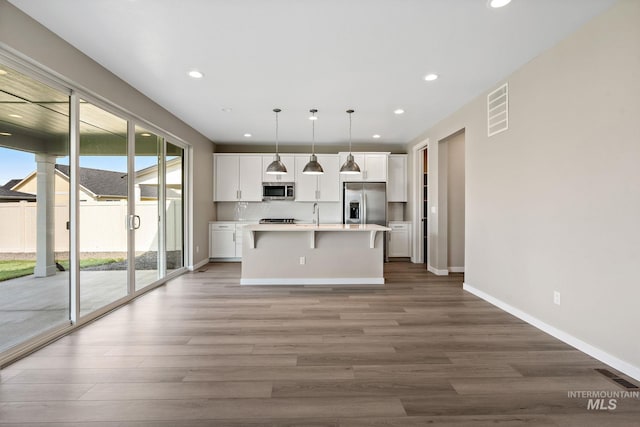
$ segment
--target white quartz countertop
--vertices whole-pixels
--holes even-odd
[[[318,225],[310,224],[249,224],[244,227],[244,230],[251,231],[296,231],[300,232],[309,231],[332,231],[355,232],[367,232],[390,231],[391,228],[386,227],[375,224],[366,224],[362,225],[358,224],[322,224]]]

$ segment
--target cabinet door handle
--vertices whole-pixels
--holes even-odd
[[[236,240],[236,234],[234,231],[233,236],[233,241],[235,244]]]

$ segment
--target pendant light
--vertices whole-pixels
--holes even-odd
[[[282,109],[276,108],[272,110],[275,114],[276,119],[275,122],[276,124],[275,131],[276,151],[273,162],[269,164],[266,170],[266,174],[273,175],[282,175],[287,173],[286,166],[282,162],[279,155],[278,150],[278,114]]]
[[[346,161],[342,166],[340,170],[340,174],[360,174],[361,172],[360,168],[357,163],[356,163],[352,154],[351,148],[352,140],[352,113],[354,113],[354,110],[350,109],[345,111],[349,114],[349,153]]]
[[[312,116],[309,118],[312,122],[312,153],[310,157],[310,161],[306,164],[303,170],[303,174],[314,175],[319,175],[324,173],[323,168],[317,160],[315,153],[315,122],[317,118],[314,114],[319,110],[315,109],[311,109]]]

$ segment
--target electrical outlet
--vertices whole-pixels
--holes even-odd
[[[561,299],[560,292],[556,291],[554,291],[553,296],[553,300],[554,304],[559,305],[561,304]]]
[[[299,264],[301,265],[305,265],[306,263],[306,257],[303,256],[299,258]]]
[[[196,246],[196,253],[199,253],[199,246]]]

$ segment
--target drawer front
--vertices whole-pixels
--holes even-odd
[[[409,224],[389,224],[389,227],[393,230],[408,230],[409,226]]]
[[[233,223],[212,223],[210,227],[214,230],[228,230],[235,231],[236,225]]]

